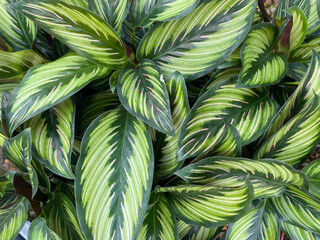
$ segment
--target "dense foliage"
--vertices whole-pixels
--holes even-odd
[[[85,239],[102,240],[139,239],[191,239],[206,240],[218,238],[231,240],[258,239],[275,240],[286,236],[291,239],[320,239],[320,159],[302,167],[320,141],[320,7],[317,0],[280,0],[276,6],[272,19],[268,20],[262,1],[253,0],[38,0],[0,0],[0,75],[1,121],[0,145],[4,156],[16,166],[17,170],[0,174],[0,239],[13,240],[28,219],[32,221],[28,234],[31,240],[54,239],[72,240]]]

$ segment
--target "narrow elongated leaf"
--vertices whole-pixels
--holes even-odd
[[[285,56],[282,54],[276,54],[273,50],[279,35],[279,31],[277,27],[269,23],[261,23],[253,26],[248,35],[245,41],[241,51],[241,58],[243,66],[239,79],[237,86],[239,87],[243,87],[266,86],[275,84],[279,82],[285,75],[288,69],[288,63]]]
[[[290,51],[292,51],[299,47],[303,42],[305,38],[307,31],[307,19],[305,15],[302,10],[298,7],[293,7],[288,10],[288,12],[292,15],[293,21],[293,23],[292,28],[290,34]]]
[[[179,155],[183,158],[197,156],[200,154],[206,154],[210,151],[221,148],[217,153],[220,155],[235,156],[236,149],[253,141],[261,135],[268,125],[276,111],[276,103],[269,98],[267,89],[263,88],[252,89],[244,88],[235,88],[235,84],[231,81],[225,81],[215,85],[200,97],[187,116],[181,128],[182,130],[179,135],[178,144]],[[239,133],[241,138],[241,144],[237,139]]]
[[[295,226],[286,222],[281,222],[281,225],[282,229],[288,237],[292,240],[300,240],[304,239],[313,240],[319,240],[320,238],[320,236],[316,234],[305,230],[301,228]]]
[[[320,215],[320,201],[308,193],[303,191],[296,187],[292,186],[288,186],[284,194],[280,197],[271,199],[273,206],[280,216],[280,220],[287,222],[303,229],[309,231],[316,233],[320,233],[320,221],[319,223]]]
[[[308,19],[308,32],[307,34],[309,35],[313,33],[317,30],[319,29],[320,25],[319,26],[320,21],[319,14],[318,16],[319,1],[317,0],[310,0],[310,13]]]
[[[36,66],[30,69],[18,86],[13,92],[13,94],[8,104],[6,115],[8,127],[10,134],[22,123],[41,112],[46,110],[55,105],[65,100],[85,86],[92,80],[105,76],[109,73],[108,69],[94,64],[82,57],[74,53],[70,53],[65,56],[51,63],[45,64],[40,66]]]
[[[276,19],[283,19],[288,16],[288,12],[285,10],[287,10],[291,7],[296,6],[300,8],[308,18],[310,11],[310,0],[279,0],[277,4],[276,8],[273,14],[273,18],[274,22]]]
[[[310,163],[305,167],[304,167],[302,171],[305,173],[310,183],[309,192],[315,196],[320,199],[320,159],[313,161]]]
[[[172,121],[168,94],[166,86],[160,71],[156,64],[152,61],[147,59],[143,59],[140,64],[140,68],[136,69],[131,67],[126,68],[120,73],[118,81],[117,90],[120,101],[127,111],[152,127],[160,131],[169,135],[175,135]]]
[[[29,206],[28,201],[26,198],[19,196],[15,196],[13,197],[8,199],[8,201],[2,201],[0,207],[0,239],[11,240],[15,240],[28,218],[28,214]]]
[[[28,239],[39,240],[61,240],[61,238],[53,231],[46,225],[46,222],[44,218],[40,217],[36,218],[38,219],[33,220],[29,228],[28,233]]]
[[[188,224],[205,226],[206,227],[217,227],[234,222],[240,218],[242,214],[248,210],[253,196],[253,191],[252,186],[246,183],[241,186],[234,188],[227,188],[207,186],[200,186],[192,185],[188,186],[166,187],[160,187],[155,190],[158,192],[165,192],[169,193],[169,199],[179,218]]]
[[[125,47],[119,37],[109,25],[101,18],[95,14],[80,7],[69,5],[63,2],[55,0],[51,1],[41,1],[37,0],[27,1],[23,1],[16,2],[15,8],[32,20],[39,26],[75,51],[81,55],[98,64],[115,69],[120,69],[127,65],[128,61],[125,51]]]
[[[156,162],[155,177],[159,179],[171,176],[184,162],[180,161],[177,155],[178,135],[181,129],[182,124],[190,109],[188,99],[187,89],[185,83],[183,76],[180,73],[176,72],[171,74],[166,81],[166,85],[169,93],[171,109],[172,109],[172,118],[176,136],[173,137],[166,135],[164,140],[164,144],[161,150],[161,156]]]
[[[20,13],[12,9],[6,7],[6,4],[12,3],[18,0],[0,0],[0,14],[1,18],[0,35],[6,42],[11,47],[17,51],[27,49],[31,49],[34,40],[36,36],[36,27],[34,23],[29,19],[28,19]]]
[[[104,240],[107,239],[135,239],[139,232],[148,203],[154,168],[153,163],[154,159],[151,139],[145,124],[131,115],[124,108],[120,107],[102,115],[92,122],[85,134],[82,141],[81,152],[77,166],[75,188],[78,218],[82,229],[86,239]]]
[[[57,174],[66,178],[74,178],[71,168],[71,159],[72,147],[74,136],[75,107],[73,102],[70,98],[31,119],[26,125],[31,128],[32,144],[33,142],[34,149],[33,153],[37,160],[43,163],[48,169]]]
[[[320,140],[320,97],[316,94],[308,108],[294,117],[282,127],[273,135],[262,144],[256,151],[254,155],[254,159],[267,158],[272,158],[283,161],[291,165],[297,165],[306,160],[313,151]]]
[[[257,206],[249,211],[242,217],[238,221],[234,223],[229,226],[226,235],[226,239],[231,240],[278,240],[279,229],[278,218],[276,213],[272,206],[265,200],[260,202]]]
[[[178,224],[179,239],[184,240],[209,240],[214,239],[215,236],[220,232],[221,228],[216,228],[218,227],[212,228],[208,228],[201,226],[195,226],[187,224],[181,220],[179,220],[177,226]]]
[[[56,192],[53,199],[43,208],[44,215],[48,225],[54,230],[61,239],[66,240],[71,240],[75,239],[79,240],[83,240],[85,239],[82,234],[80,228],[79,224],[77,219],[76,210],[73,204],[69,198],[61,192]]]
[[[251,25],[257,1],[251,0],[227,0],[225,1],[213,0],[214,1],[202,0],[196,8],[183,18],[165,23],[159,23],[147,33],[141,42],[137,50],[137,59],[148,58],[154,60],[160,67],[163,73],[167,75],[175,71],[181,72],[187,81],[196,79],[208,73],[223,62],[240,44],[243,40],[248,32]]]
[[[164,194],[160,193],[161,194],[151,194],[150,201],[150,205],[149,205],[141,228],[137,240],[163,239],[168,240],[173,240],[178,239],[177,224],[175,214],[168,200]]]
[[[129,8],[129,1],[127,0],[121,0],[117,1],[109,0],[88,0],[89,8],[91,11],[95,12],[108,22],[114,30],[115,29],[118,33],[122,33],[121,32],[122,23],[126,16],[128,12]]]
[[[158,0],[154,1],[150,0],[133,0],[130,10],[130,19],[132,24],[136,27],[140,27],[144,28],[150,26],[153,22],[158,21],[162,22],[164,21],[168,21],[183,17],[183,16],[187,15],[190,11],[194,9],[199,2],[199,0]]]

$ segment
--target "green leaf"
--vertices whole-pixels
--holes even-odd
[[[290,53],[289,61],[292,62],[299,62],[307,64],[309,64],[310,60],[312,59],[313,51],[313,50],[318,53],[320,53],[320,35],[314,35],[316,36],[309,37],[306,39],[305,39],[303,44],[298,48]]]
[[[220,232],[221,228],[208,228],[201,226],[195,226],[187,224],[181,220],[179,220],[177,226],[178,224],[179,239],[184,240],[212,240]]]
[[[27,1],[23,0],[16,3],[14,8],[18,10],[33,21],[40,27],[82,56],[100,65],[113,69],[121,69],[128,64],[125,48],[120,38],[108,24],[101,18],[97,15],[80,7],[69,5],[63,2],[57,0],[47,1],[41,1],[37,0]]]
[[[288,63],[286,57],[282,54],[276,54],[273,50],[278,39],[279,32],[278,28],[270,23],[262,23],[253,26],[244,42],[241,52],[241,58],[243,66],[238,82],[237,87],[245,87],[266,86],[275,84],[281,81],[281,80],[285,75],[288,69]]]
[[[87,0],[61,0],[64,2],[70,5],[73,5],[81,7],[85,9],[89,8],[88,7],[88,3]]]
[[[77,219],[76,210],[73,204],[69,198],[61,192],[56,192],[53,199],[43,208],[43,213],[48,225],[54,230],[61,239],[66,240],[71,240],[75,239],[78,240],[82,240],[86,239],[82,235],[79,224]]]
[[[140,27],[145,28],[150,26],[154,22],[159,21],[161,22],[174,20],[182,17],[186,15],[196,7],[200,0],[155,0],[157,1],[149,0],[133,0],[130,9],[130,19],[132,24],[136,27]]]
[[[200,225],[206,227],[217,227],[237,221],[248,209],[251,204],[253,193],[252,186],[246,183],[241,186],[233,188],[227,188],[208,186],[198,186],[194,185],[169,187],[158,187],[155,192],[166,192],[170,195],[168,198],[180,219],[189,224],[196,225]]]
[[[292,186],[288,186],[284,194],[280,197],[271,199],[273,205],[275,209],[278,213],[281,221],[284,221],[308,231],[316,233],[320,232],[319,218],[320,220],[320,201],[308,193],[303,191],[296,187]]]
[[[296,166],[300,164],[308,158],[313,151],[320,140],[320,97],[317,94],[306,109],[295,116],[278,130],[275,134],[261,144],[254,154],[254,159],[268,158],[272,158],[283,161],[291,165]]]
[[[308,19],[308,31],[307,35],[309,35],[313,33],[317,30],[319,29],[320,25],[320,19],[318,15],[319,1],[317,0],[310,0],[310,13]]]
[[[190,110],[188,99],[187,89],[185,83],[183,76],[179,72],[175,72],[166,79],[166,85],[169,93],[171,109],[172,109],[172,118],[173,124],[175,131],[176,136],[173,137],[168,135],[164,136],[164,142],[161,148],[161,156],[157,159],[156,164],[155,177],[158,179],[165,178],[171,176],[176,170],[180,168],[183,163],[181,160],[180,162],[176,151],[178,144],[178,135],[181,129],[182,124],[185,118]]]
[[[320,238],[320,236],[313,233],[305,230],[301,228],[295,226],[291,224],[285,222],[281,222],[281,225],[282,229],[288,237],[292,240],[300,240],[304,239],[313,240],[319,240]]]
[[[158,23],[146,34],[137,49],[137,56],[138,60],[145,58],[151,59],[157,63],[166,76],[175,71],[181,72],[187,81],[193,80],[205,75],[222,63],[240,44],[247,34],[251,25],[257,1],[253,0],[227,0],[222,2],[218,0],[209,1],[202,0],[196,8],[183,18],[165,23]]]
[[[65,56],[53,62],[39,66],[32,67],[28,72],[23,79],[15,89],[9,102],[6,113],[7,123],[10,135],[22,123],[34,116],[65,100],[85,86],[92,80],[105,76],[110,72],[107,68],[101,67],[90,62],[84,58],[74,53],[70,53]]]
[[[111,27],[115,30],[120,34],[121,33],[122,23],[126,16],[129,10],[129,1],[127,0],[121,0],[117,1],[111,0],[88,0],[89,8],[92,11],[96,13],[109,23]]]
[[[119,76],[121,72],[120,70],[113,72],[110,77],[109,80],[109,84],[111,92],[114,94],[116,93],[117,84]]]
[[[288,13],[289,12],[285,11],[291,7],[296,6],[300,8],[308,18],[310,11],[310,0],[279,0],[277,4],[276,8],[273,14],[273,21],[275,21],[277,19],[283,19],[287,17],[288,17]]]
[[[298,48],[303,42],[305,38],[307,31],[307,19],[305,15],[302,10],[298,7],[293,7],[289,9],[288,10],[288,11],[291,15],[293,19],[293,23],[292,28],[290,34],[290,51],[292,51]]]
[[[320,199],[320,159],[313,161],[310,163],[305,167],[301,170],[304,172],[308,179],[310,184],[309,188],[309,192],[313,195]]]
[[[164,239],[167,240],[173,240],[178,239],[177,224],[175,214],[168,200],[165,195],[161,193],[160,194],[156,194],[152,193],[150,199],[150,203],[147,210],[140,232],[136,240]]]
[[[235,84],[231,81],[223,81],[215,85],[202,95],[195,104],[185,119],[180,132],[178,140],[178,147],[179,155],[182,159],[195,156],[202,154],[208,155],[209,151],[216,151],[215,155],[219,155],[236,156],[241,145],[246,145],[258,138],[262,134],[269,124],[276,110],[276,104],[273,100],[269,98],[269,91],[264,88],[248,89],[250,88],[235,88]],[[240,142],[239,135],[241,139],[241,144]]]
[[[140,67],[137,69],[130,67],[125,68],[120,74],[118,80],[117,91],[120,101],[127,111],[152,127],[162,132],[172,136],[175,135],[171,116],[169,98],[166,86],[160,71],[156,64],[152,61],[147,59],[143,59],[140,64]]]
[[[31,127],[31,133],[33,146],[34,146],[33,153],[36,159],[44,164],[49,169],[53,172],[65,178],[74,178],[71,168],[71,159],[72,147],[74,136],[75,108],[73,101],[70,98],[29,120],[26,124],[27,127]]]
[[[20,13],[12,9],[6,7],[6,4],[12,3],[18,0],[0,0],[0,10],[1,20],[0,31],[0,35],[6,42],[12,48],[17,51],[27,49],[32,49],[32,45],[34,40],[36,36],[36,28],[35,24]]]
[[[1,201],[0,208],[0,239],[11,240],[15,240],[28,218],[28,216],[29,204],[27,199],[23,197],[17,195],[11,198],[10,198],[6,201]]]
[[[46,225],[46,222],[44,218],[40,217],[39,217],[32,221],[32,222],[29,228],[28,233],[28,239],[39,240],[45,239],[46,240],[61,240],[61,238],[53,231]]]
[[[271,205],[265,200],[260,202],[257,206],[249,211],[242,217],[238,221],[234,223],[229,226],[226,235],[226,239],[231,240],[265,240],[263,239],[270,240],[274,240],[278,239],[279,230],[279,226],[277,214]]]
[[[77,212],[81,227],[86,239],[104,240],[105,239],[135,239],[139,232],[148,203],[152,182],[154,167],[154,159],[151,139],[145,124],[131,115],[124,108],[121,107],[107,112],[96,119],[92,123],[88,128],[82,140],[81,153],[77,164],[75,188],[76,198]]]

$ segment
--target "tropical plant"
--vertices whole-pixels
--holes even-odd
[[[262,1],[252,0],[65,0],[0,0],[0,73],[1,123],[0,145],[4,156],[16,166],[16,170],[0,173],[0,239],[10,240],[15,238],[28,219],[32,222],[27,236],[32,240],[53,239],[73,240],[186,239],[208,240],[213,239],[257,239],[276,240],[285,235],[291,239],[320,239],[320,160],[305,164],[320,140],[320,8],[317,0],[280,0],[270,20]]]

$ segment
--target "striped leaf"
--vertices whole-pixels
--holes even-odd
[[[309,188],[309,192],[313,195],[320,199],[320,159],[313,161],[310,163],[305,167],[304,167],[302,171],[304,172],[308,179],[310,184]]]
[[[298,7],[293,7],[289,9],[288,10],[288,11],[292,17],[293,21],[293,24],[290,33],[290,41],[289,39],[290,45],[290,51],[292,51],[298,48],[303,42],[305,38],[307,31],[307,19],[305,15],[302,10]]]
[[[218,66],[218,69],[227,69],[233,67],[241,66],[241,60],[240,56],[241,50],[241,44],[239,47],[232,52],[229,56],[222,64]]]
[[[43,214],[46,220],[48,225],[52,228],[59,237],[64,240],[83,240],[85,239],[82,234],[80,228],[77,218],[76,211],[75,207],[71,201],[66,195],[61,192],[56,192],[53,199],[43,208]]]
[[[288,237],[292,240],[300,240],[304,239],[311,240],[318,240],[320,239],[320,235],[307,231],[301,228],[295,226],[286,222],[281,222],[281,227],[282,229]]]
[[[25,76],[14,91],[7,108],[6,114],[8,127],[10,134],[22,123],[34,116],[65,100],[85,86],[92,80],[103,77],[109,73],[108,69],[94,64],[82,57],[74,53],[70,53],[65,56],[53,62],[39,66],[32,67]]]
[[[290,53],[289,61],[292,62],[299,62],[307,64],[309,64],[309,63],[312,58],[313,50],[318,53],[320,53],[320,36],[318,35],[314,35],[316,36],[309,37],[306,39],[305,39],[303,44],[298,48]]]
[[[293,93],[294,91],[294,89],[289,86],[279,85],[275,85],[273,89],[273,96],[274,98],[280,106],[283,106],[288,100]]]
[[[138,60],[145,58],[152,59],[160,66],[161,70],[166,76],[175,71],[181,72],[187,81],[193,80],[205,75],[222,63],[240,44],[243,40],[248,32],[251,25],[257,1],[253,0],[230,0],[222,1],[216,0],[210,1],[206,0],[202,0],[196,8],[183,18],[165,23],[159,23],[150,30],[145,36],[141,42],[137,50],[137,56]]]
[[[174,136],[175,134],[172,121],[168,94],[166,86],[160,71],[156,64],[152,61],[147,59],[143,59],[140,64],[140,68],[136,69],[132,67],[127,67],[120,73],[117,86],[117,90],[120,101],[127,111],[152,127],[160,131],[169,135]]]
[[[238,148],[242,145],[246,145],[259,137],[264,131],[268,125],[276,111],[276,103],[270,99],[268,90],[264,88],[248,89],[250,88],[235,88],[235,84],[231,81],[226,81],[216,84],[200,97],[187,116],[181,128],[182,130],[179,135],[178,142],[178,147],[179,155],[182,159],[203,154],[207,155],[210,151],[215,151],[217,155],[236,156]],[[241,142],[238,140],[240,134]]]
[[[287,74],[287,76],[293,79],[298,82],[302,82],[301,81],[305,76],[307,72],[308,68],[308,65],[306,65],[300,62],[295,62],[297,63],[290,63],[289,66],[289,70]],[[296,86],[292,86],[292,93],[296,88]],[[291,92],[290,97],[292,94]],[[309,62],[310,64],[310,61]]]
[[[320,25],[320,18],[318,14],[319,2],[318,0],[310,0],[310,13],[308,19],[308,31],[307,35],[309,35],[313,33],[317,30],[319,29]]]
[[[155,178],[159,179],[168,177],[172,175],[176,170],[180,168],[183,163],[181,160],[180,162],[176,151],[178,144],[178,135],[181,129],[182,124],[190,109],[188,99],[187,89],[185,83],[183,76],[179,72],[175,72],[166,79],[166,85],[169,93],[171,109],[172,109],[172,118],[176,136],[172,137],[167,135],[163,136],[164,138],[163,145],[160,150],[161,156],[156,162]]]
[[[31,150],[32,146],[31,133],[31,129],[29,128],[23,131],[14,137],[7,139],[4,143],[2,151],[4,157],[14,163],[16,167],[18,167],[21,171],[29,174],[29,178],[32,186],[32,197],[35,195],[38,189],[38,178],[35,170],[31,163],[32,159],[32,154]]]
[[[149,28],[138,28],[134,29],[134,27],[131,23],[129,19],[129,17],[127,17],[127,18],[123,20],[122,29],[123,31],[121,36],[126,43],[131,45],[138,46],[141,40],[146,33],[147,31],[148,33]]]
[[[81,7],[86,9],[88,8],[88,4],[87,0],[61,0],[64,2],[70,5],[73,5]]]
[[[184,240],[210,240],[214,239],[215,236],[217,236],[221,229],[222,228],[208,228],[201,226],[195,226],[187,224],[181,220],[179,220],[177,226],[178,224],[178,227],[179,239]]]
[[[32,49],[32,45],[34,40],[36,36],[36,28],[35,24],[20,13],[7,7],[6,8],[6,4],[17,2],[17,0],[0,0],[0,14],[1,18],[0,33],[0,37],[3,38],[10,47],[17,51],[27,49]]]
[[[237,221],[248,209],[251,204],[253,193],[252,187],[246,183],[241,186],[234,188],[227,188],[208,186],[198,186],[194,185],[169,187],[160,187],[156,189],[156,192],[167,192],[169,195],[169,199],[178,217],[186,223],[194,225],[200,225],[206,227],[217,227]]]
[[[284,194],[280,197],[271,199],[271,201],[275,209],[278,213],[281,221],[284,221],[308,231],[316,233],[320,233],[320,225],[319,221],[320,217],[320,201],[308,193],[303,191],[296,187],[292,186],[288,186]]]
[[[116,30],[119,34],[121,33],[122,23],[126,16],[129,10],[129,1],[127,0],[121,0],[117,1],[111,0],[88,0],[89,8],[92,11],[96,13],[109,23],[112,28]]]
[[[117,84],[119,76],[121,72],[120,70],[113,72],[110,76],[109,81],[109,85],[110,89],[113,94],[116,93]]]
[[[234,223],[229,226],[226,235],[226,239],[231,240],[278,240],[279,229],[278,218],[276,213],[272,206],[265,200],[260,202],[257,206],[249,211],[242,217],[238,221]]]
[[[273,135],[265,141],[262,144],[256,151],[254,155],[254,159],[267,158],[271,158],[283,161],[291,165],[296,166],[300,164],[308,158],[311,154],[320,140],[320,97],[316,94],[308,108],[303,111],[294,117],[284,125]]]
[[[269,23],[262,23],[253,26],[244,42],[241,52],[241,58],[243,66],[238,82],[237,87],[247,87],[264,86],[273,85],[281,81],[281,80],[285,75],[288,69],[288,63],[286,57],[282,54],[276,54],[273,50],[278,39],[279,31],[277,27]]]
[[[53,231],[46,225],[46,222],[44,218],[40,217],[39,217],[32,221],[32,222],[29,228],[28,233],[28,239],[39,240],[61,240],[61,238]]]
[[[76,177],[75,190],[76,196],[77,212],[81,227],[86,238],[87,239],[103,240],[108,239],[135,239],[139,232],[148,203],[152,181],[154,168],[153,163],[154,159],[151,139],[145,124],[131,115],[124,108],[121,107],[107,112],[94,120],[87,130],[82,141],[81,151],[76,170]]]
[[[180,18],[186,15],[196,7],[200,0],[155,0],[157,1],[149,0],[133,0],[130,9],[130,19],[132,24],[136,27],[140,27],[145,28],[150,26],[154,22],[158,21],[162,22],[164,21],[168,21]]]
[[[2,123],[1,119],[5,117],[1,115],[3,110],[5,113],[5,107],[7,106],[2,106],[2,101],[3,95],[7,93],[11,93],[13,90],[18,84],[18,82],[7,82],[3,83],[0,83],[0,135],[3,135]]]
[[[0,210],[0,239],[7,240],[15,240],[28,218],[29,203],[27,199],[23,197],[17,195],[11,198],[6,201],[1,201]],[[1,200],[6,200],[2,198]]]
[[[304,13],[308,18],[310,11],[310,0],[279,0],[275,10],[273,14],[273,21],[275,21],[278,19],[283,19],[287,17],[288,17],[288,13],[289,12],[285,11],[292,7],[295,6],[299,7]]]
[[[65,178],[74,178],[71,168],[71,159],[72,147],[74,136],[75,108],[73,101],[70,98],[29,120],[26,124],[26,126],[31,127],[31,133],[33,146],[34,146],[33,153],[36,159],[44,164],[49,169],[53,172]]]
[[[79,7],[67,4],[63,2],[55,0],[51,1],[41,1],[37,0],[27,1],[23,0],[16,3],[14,8],[21,12],[33,21],[40,27],[82,56],[100,65],[114,69],[120,69],[128,64],[128,58],[126,57],[125,48],[119,37],[109,25],[99,16],[89,11]]]
[[[136,240],[146,240],[157,239],[170,240],[174,240],[178,239],[177,224],[175,214],[168,200],[165,195],[161,193],[160,194],[156,194],[152,193],[150,197],[149,205],[139,234]]]
[[[267,131],[264,136],[265,140],[269,138],[274,134],[292,118],[298,114],[309,105],[314,96],[314,93],[320,95],[320,55],[314,52],[313,51],[313,56],[310,64],[308,69],[300,83],[295,91],[284,105],[280,110],[272,121],[272,124],[269,126]]]

